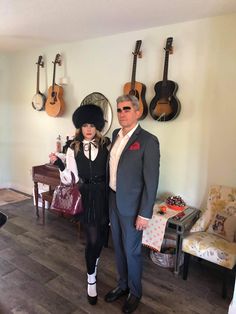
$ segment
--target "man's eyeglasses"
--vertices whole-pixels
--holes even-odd
[[[126,112],[124,113],[130,112],[131,108],[130,106],[125,106],[122,108],[117,108],[117,113]]]

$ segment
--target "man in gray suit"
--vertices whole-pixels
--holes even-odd
[[[114,131],[113,136],[109,162],[110,178],[109,184],[110,188],[109,202],[110,210],[110,220],[115,253],[116,262],[119,278],[117,287],[109,292],[105,297],[105,302],[112,302],[124,295],[128,295],[126,300],[122,309],[124,313],[132,313],[137,307],[142,295],[141,275],[142,277],[142,258],[141,254],[142,240],[142,231],[148,226],[148,221],[152,216],[154,203],[156,198],[159,176],[159,163],[160,157],[159,144],[158,140],[155,136],[141,128],[138,123],[140,115],[138,99],[134,96],[128,95],[124,95],[117,98],[117,110],[118,118],[121,128]]]

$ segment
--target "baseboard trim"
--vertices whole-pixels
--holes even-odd
[[[5,183],[7,184],[0,184],[0,188],[3,189],[3,188],[8,189],[13,189],[17,191],[22,192],[24,193],[32,196],[33,195],[32,191],[32,187],[30,188],[28,188],[24,186],[17,184]]]

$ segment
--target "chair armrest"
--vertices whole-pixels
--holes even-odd
[[[211,211],[209,210],[205,210],[200,217],[195,223],[192,227],[190,231],[191,232],[201,232],[205,231],[208,227],[210,223],[211,219]]]

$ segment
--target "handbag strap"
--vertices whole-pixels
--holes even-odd
[[[73,172],[71,170],[71,177],[72,179],[71,184],[74,185],[75,185],[75,176]]]
[[[63,183],[60,179],[60,185],[58,185],[63,187],[64,186],[69,186],[74,187],[76,185],[75,180],[75,176],[73,172],[71,170],[71,183],[67,184]]]

